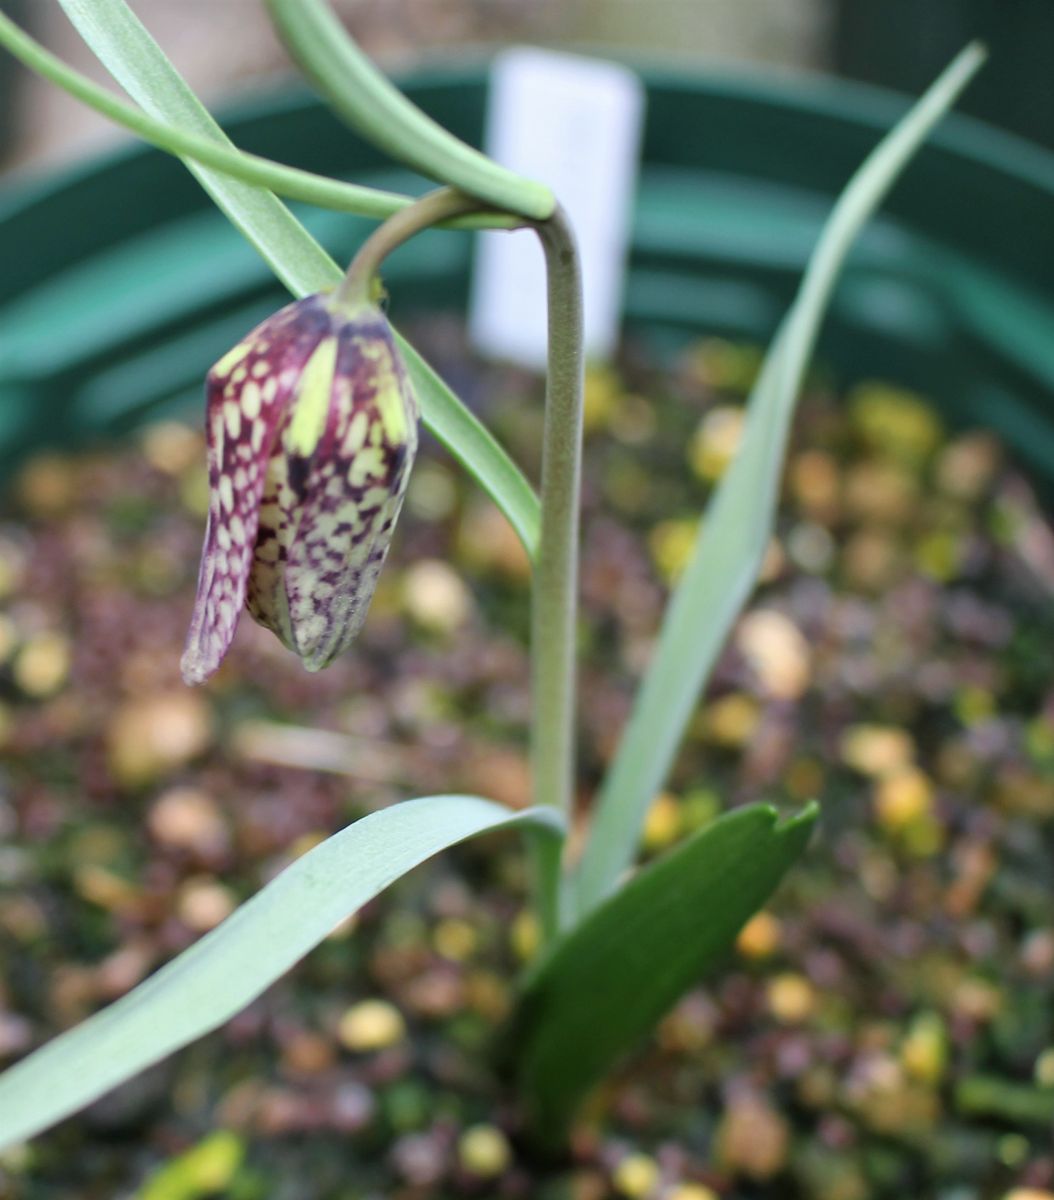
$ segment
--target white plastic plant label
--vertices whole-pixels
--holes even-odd
[[[499,54],[492,67],[485,151],[508,168],[548,184],[563,204],[576,231],[583,261],[585,346],[589,358],[610,358],[617,341],[628,238],[638,167],[644,96],[639,78],[626,68],[609,62],[531,48],[518,48]],[[482,353],[532,367],[544,366],[546,350],[546,296],[544,260],[536,234],[526,231],[479,234],[474,272],[470,327],[473,343]]]

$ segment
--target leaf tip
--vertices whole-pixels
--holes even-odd
[[[799,852],[804,850],[810,840],[821,811],[819,803],[815,798],[807,802],[797,811],[777,818],[772,831],[775,836],[792,841],[797,844]]]
[[[968,55],[976,63],[978,67],[984,64],[988,59],[990,55],[990,51],[987,43],[981,39],[973,39],[964,49],[964,55]]]
[[[807,841],[819,817],[821,809],[817,800],[811,799],[800,808],[790,813],[781,810],[773,803],[761,803],[749,806],[746,811],[752,811],[762,818],[767,832],[777,839],[792,838],[801,841],[803,847]]]

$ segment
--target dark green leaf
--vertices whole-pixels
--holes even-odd
[[[636,876],[557,943],[528,980],[513,1032],[518,1075],[534,1130],[546,1144],[558,1139],[587,1091],[650,1030],[675,1001],[726,953],[744,922],[764,904],[808,842],[817,811],[814,805],[781,825],[772,806],[758,805],[730,812]]]

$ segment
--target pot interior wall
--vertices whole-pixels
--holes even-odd
[[[163,406],[199,402],[203,372],[236,338],[285,299],[265,266],[213,208],[181,165],[146,147],[133,146],[0,195],[0,452],[8,462],[36,444],[71,442],[129,426]],[[954,423],[992,426],[1030,464],[1041,484],[1054,488],[1054,298],[1049,287],[1054,258],[1054,155],[958,116],[948,120],[915,162],[856,248],[818,350],[844,381],[875,376],[916,388],[932,399]],[[669,347],[706,333],[764,342],[785,310],[833,198],[868,150],[904,109],[907,101],[869,88],[821,79],[786,80],[646,71],[648,110],[624,311],[627,330]],[[379,186],[419,191],[426,183],[386,163],[301,90],[288,90],[246,100],[226,113],[225,126],[245,149]],[[394,314],[463,308],[467,295],[472,241],[462,235],[434,232],[394,257],[388,275]],[[479,142],[486,103],[486,70],[474,65],[422,72],[401,82],[420,105],[467,140]],[[304,210],[301,217],[338,260],[349,257],[367,224],[340,214]]]

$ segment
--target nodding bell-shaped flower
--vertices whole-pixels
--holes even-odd
[[[209,512],[193,617],[181,666],[186,683],[201,683],[217,669],[232,641],[243,604],[313,671],[328,665],[356,636],[364,620],[402,502],[417,443],[418,407],[388,322],[378,306],[365,303],[349,311],[324,293],[290,304],[261,324],[213,367],[206,378]]]

